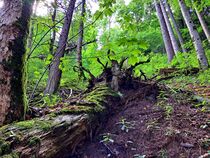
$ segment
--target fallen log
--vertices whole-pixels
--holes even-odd
[[[159,71],[159,75],[162,76],[169,76],[174,75],[172,76],[177,75],[182,75],[182,74],[187,76],[190,75],[197,74],[199,72],[199,68],[194,67],[192,68],[183,69],[179,68],[161,68]]]
[[[107,102],[107,98],[112,101],[115,99],[119,102],[119,98],[116,93],[104,85],[100,85],[87,94],[84,94],[81,102],[88,102],[88,105],[79,105],[80,103],[76,105],[65,105],[60,109],[56,109],[49,114],[40,118],[35,118],[31,120],[24,121],[18,122],[12,124],[6,125],[0,128],[0,157],[30,158],[34,157],[39,158],[64,157],[66,153],[73,154],[76,148],[82,144],[86,140],[91,138],[94,132],[101,124],[102,120],[104,120],[111,109],[110,102]]]

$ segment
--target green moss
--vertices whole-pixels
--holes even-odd
[[[15,124],[16,126],[27,129],[32,128],[34,126],[35,122],[34,120],[30,120],[28,121],[22,121]]]
[[[27,80],[28,76],[27,73],[27,69],[26,54],[27,54],[26,52],[23,56],[22,61],[23,59],[23,64],[22,73],[23,77],[22,75],[22,82],[23,96],[24,111],[24,118],[25,120],[25,116],[28,109],[28,103],[26,91],[27,84]]]
[[[49,121],[36,121],[36,124],[38,128],[43,130],[46,131],[50,130],[52,126],[52,123]]]
[[[29,147],[30,145],[31,147],[41,143],[41,141],[39,137],[33,137],[29,139],[28,143]]]
[[[62,110],[57,113],[59,114],[76,114],[85,113],[89,113],[93,112],[93,108],[88,106],[70,106],[72,107],[67,107],[62,109]]]
[[[0,132],[3,133],[7,130],[8,126],[9,125],[5,125],[1,127],[0,128]]]
[[[4,154],[5,154],[9,153],[11,149],[10,148],[11,145],[9,144],[11,143],[5,142],[0,146],[2,156]]]
[[[51,118],[53,118],[57,116],[55,113],[50,113],[48,116]]]
[[[33,119],[35,120],[22,121],[15,124],[15,126],[19,127],[20,128],[28,129],[35,128],[40,129],[46,131],[48,131],[52,126],[51,122],[50,121],[46,121],[42,120],[43,121],[37,120]]]
[[[87,102],[91,104],[83,105],[71,106],[64,108],[60,111],[55,114],[61,114],[66,113],[70,114],[87,113],[95,113],[102,112],[105,108],[105,104],[107,104],[107,100],[106,102],[107,96],[110,96],[119,97],[119,95],[105,84],[99,84],[95,86],[93,90],[88,93],[84,96],[83,95],[82,101],[83,99],[86,103]]]
[[[0,147],[4,142],[4,141],[1,137],[0,140]]]
[[[98,85],[89,93],[84,97],[84,101],[85,100],[89,102],[91,102],[95,104],[94,111],[96,112],[100,112],[104,110],[105,109],[104,104],[107,104],[106,98],[108,97],[106,96],[111,96],[118,97],[118,94],[112,90],[104,84],[100,84]]]
[[[3,156],[0,158],[19,158],[20,157],[18,153],[17,152],[13,152],[11,153]]]

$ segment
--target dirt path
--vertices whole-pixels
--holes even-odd
[[[197,158],[210,150],[210,121],[209,123],[210,115],[208,112],[203,112],[199,109],[194,108],[193,104],[190,99],[190,95],[183,92],[175,92],[166,90],[159,91],[159,95],[157,101],[156,98],[157,92],[153,89],[147,87],[126,92],[123,101],[117,105],[112,106],[120,106],[120,110],[113,116],[111,116],[104,129],[94,139],[92,143],[86,144],[87,148],[79,151],[76,156],[71,156],[74,158],[105,158],[109,157],[124,158],[141,158],[145,157],[178,158]]]

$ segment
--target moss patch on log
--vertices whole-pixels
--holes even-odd
[[[31,120],[18,122],[15,124],[14,124],[15,126],[20,128],[27,129],[35,128],[45,131],[51,130],[49,129],[52,127],[52,123],[50,121],[42,120],[35,119]]]
[[[28,145],[31,147],[41,143],[41,139],[39,137],[33,136],[35,137],[30,138],[28,142]]]
[[[94,111],[92,107],[86,106],[69,106],[71,107],[66,107],[62,109],[62,110],[57,113],[58,114],[77,114],[86,113],[90,113]]]
[[[101,112],[105,109],[105,105],[108,104],[107,99],[108,96],[119,97],[119,95],[109,87],[105,84],[97,84],[99,85],[95,86],[93,90],[86,95],[84,96],[84,100],[88,102],[93,102],[91,103],[95,104],[94,109],[95,112]]]
[[[95,113],[99,113],[105,110],[106,108],[107,103],[108,105],[107,98],[108,96],[119,97],[119,95],[105,84],[99,84],[95,87],[89,92],[83,95],[78,102],[77,105],[68,105],[64,107],[60,110],[54,113],[57,115],[64,114],[78,114],[85,113],[90,114]]]
[[[3,156],[0,158],[19,158],[20,157],[18,153],[14,152],[11,153]]]
[[[0,146],[0,156],[5,155],[3,154],[7,154],[11,152],[11,144],[8,142],[4,141],[0,142],[2,143]]]

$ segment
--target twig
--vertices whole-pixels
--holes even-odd
[[[68,47],[64,50],[67,51],[71,51],[77,48],[77,45],[75,45],[71,47]],[[97,41],[95,38],[94,40],[83,43],[82,46],[83,46],[93,43]]]
[[[102,143],[109,152],[111,154],[115,157],[116,157],[116,155],[108,146],[107,144],[106,146],[106,144],[102,142]]]
[[[38,81],[37,81],[35,86],[30,96],[29,101],[29,102],[33,99],[36,89],[38,86],[44,75],[48,69],[49,65],[44,71]]]
[[[30,57],[35,50],[39,45],[41,42],[45,37],[55,26],[61,22],[62,22],[65,17],[65,15],[63,18],[56,23],[51,27],[49,28],[47,32],[45,32],[45,33],[38,42],[35,46],[30,52],[27,58],[27,62],[28,61]]]
[[[206,153],[206,154],[199,156],[199,158],[208,158],[210,155],[210,153]]]

